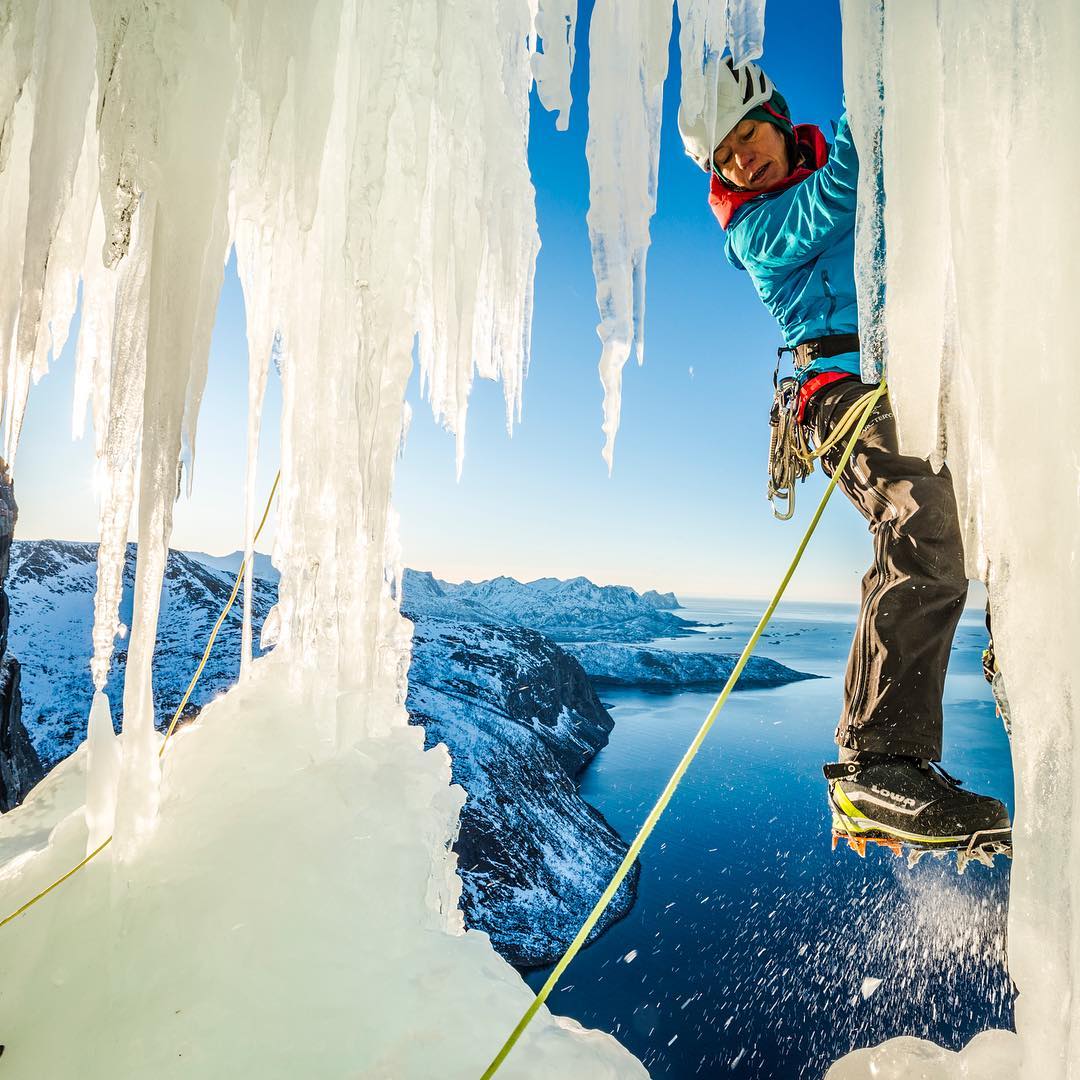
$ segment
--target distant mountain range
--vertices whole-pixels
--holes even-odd
[[[650,591],[642,595],[627,586],[598,586],[582,576],[567,580],[542,578],[525,584],[504,576],[485,581],[454,584],[441,581],[428,572],[404,571],[402,608],[410,614],[439,616],[503,626],[524,626],[538,631],[556,642],[593,641],[646,642],[658,637],[677,637],[692,634],[694,623],[671,613],[680,606],[674,595]]]

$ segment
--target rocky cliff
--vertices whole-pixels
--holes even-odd
[[[597,811],[578,796],[576,779],[608,739],[613,723],[580,665],[544,636],[524,628],[502,628],[420,618],[416,624],[407,705],[414,723],[424,724],[428,746],[444,741],[451,750],[454,780],[468,791],[457,848],[464,886],[463,904],[467,923],[487,929],[499,951],[520,966],[543,965],[561,955],[624,856],[627,847]],[[634,900],[636,869],[607,910],[596,934],[626,913]]]
[[[10,606],[7,591],[3,588],[8,571],[17,513],[13,486],[6,465],[0,464],[0,812],[4,812],[19,804],[25,796],[44,776],[44,768],[22,723],[23,700],[21,690],[21,670],[19,660],[8,651],[10,618]]]

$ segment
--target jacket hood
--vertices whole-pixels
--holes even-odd
[[[742,190],[726,186],[714,172],[711,176],[709,203],[722,228],[727,229],[737,211],[745,204],[764,195],[784,190],[804,180],[814,171],[823,166],[828,158],[829,145],[817,125],[804,124],[794,128],[800,163],[790,174],[768,188],[757,191]]]

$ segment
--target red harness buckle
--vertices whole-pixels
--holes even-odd
[[[799,392],[796,419],[802,424],[806,406],[813,395],[826,386],[830,384],[841,380],[855,377],[850,372],[836,371],[826,371],[814,375],[802,385]]]

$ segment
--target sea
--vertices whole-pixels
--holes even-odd
[[[843,1053],[900,1035],[915,1035],[957,1050],[982,1029],[1012,1027],[1014,991],[1007,972],[1006,918],[1010,863],[998,856],[992,869],[972,863],[959,875],[954,859],[923,858],[915,867],[882,848],[860,857],[843,844],[833,851],[822,764],[836,758],[833,736],[841,705],[844,667],[855,623],[855,605],[791,603],[780,607],[756,653],[821,677],[772,689],[734,692],[642,853],[639,895],[631,912],[573,960],[548,1002],[552,1011],[614,1034],[657,1077],[725,1077],[761,1080],[818,1080]],[[585,772],[580,791],[626,840],[635,835],[714,700],[714,693],[651,694],[632,690],[605,690],[601,695],[616,723],[609,742]],[[981,611],[968,610],[957,632],[946,685],[944,766],[973,790],[995,795],[1012,808],[1012,776],[1008,739],[980,669],[986,634]],[[738,653],[748,639],[764,606],[744,601],[690,600],[678,615],[701,623],[692,637],[655,641],[657,647]],[[534,990],[542,986],[550,968],[525,975]]]

